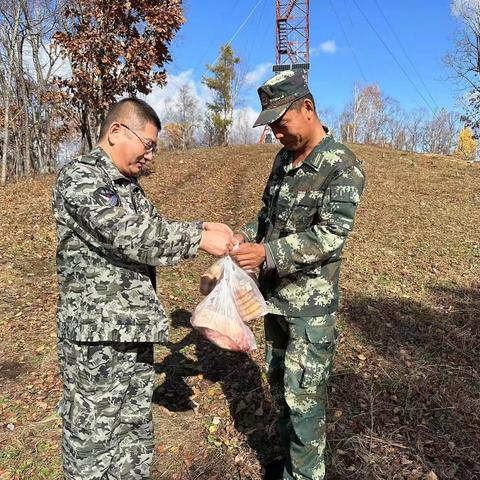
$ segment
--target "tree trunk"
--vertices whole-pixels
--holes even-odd
[[[14,51],[13,45],[17,36],[20,16],[20,5],[18,5],[15,11],[10,47],[8,51],[8,62],[6,68],[7,71],[6,76],[4,100],[5,109],[4,120],[3,153],[2,151],[2,163],[1,184],[3,187],[6,183],[9,140],[10,118],[10,92],[12,76],[12,67]]]

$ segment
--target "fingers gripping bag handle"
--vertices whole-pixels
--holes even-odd
[[[232,281],[233,271],[233,263],[230,257],[226,257],[220,261],[223,272],[220,280],[214,288],[196,308],[191,319],[191,325],[210,341],[221,348],[228,350],[246,352],[251,351],[256,349],[256,343],[252,332],[244,323],[241,319],[237,309],[230,285]]]

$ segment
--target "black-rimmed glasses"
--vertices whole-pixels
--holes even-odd
[[[156,143],[149,141],[145,139],[139,135],[132,129],[128,126],[126,124],[120,123],[120,125],[124,127],[130,131],[132,133],[141,141],[145,148],[145,154],[152,153],[156,153],[158,150],[158,146]]]

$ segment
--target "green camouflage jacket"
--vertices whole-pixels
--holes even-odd
[[[341,256],[345,241],[353,226],[355,212],[363,190],[365,181],[362,164],[348,148],[337,142],[329,134],[298,167],[292,167],[293,154],[284,148],[277,155],[262,198],[264,204],[256,218],[242,229],[247,241],[264,242],[267,258],[260,272],[260,283],[262,291],[268,301],[270,312],[291,317],[321,316],[338,310],[338,285]]]
[[[171,265],[196,254],[201,238],[201,224],[169,221],[160,216],[135,179],[122,175],[102,149],[97,147],[88,155],[80,157],[63,168],[59,174],[53,193],[53,209],[57,225],[57,268],[59,288],[59,300],[57,309],[58,337],[77,341],[160,342],[167,338],[167,320],[165,312],[155,293],[155,265]]]

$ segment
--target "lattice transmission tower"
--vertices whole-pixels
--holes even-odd
[[[309,61],[309,0],[276,0],[276,63],[273,68],[274,72],[291,69],[300,69],[308,71],[310,66]]]
[[[276,0],[276,63],[272,68],[275,73],[286,70],[304,70],[307,74],[310,66],[310,60],[309,47],[310,43],[309,34],[309,0]],[[267,125],[263,130],[258,143],[271,143],[275,142],[273,134]]]

